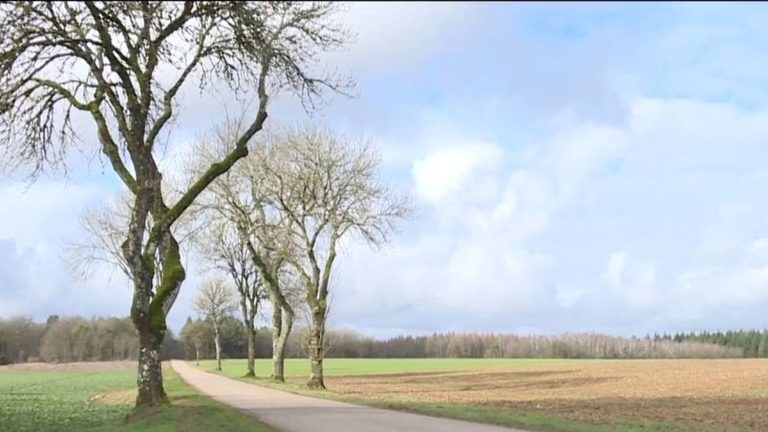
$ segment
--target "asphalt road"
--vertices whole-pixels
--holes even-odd
[[[203,371],[182,361],[172,360],[171,364],[174,370],[189,384],[201,392],[220,402],[247,413],[279,431],[290,432],[379,432],[387,431],[442,432],[452,431],[471,432],[525,432],[520,430],[448,419],[361,406],[335,401],[298,395],[246,383]]]

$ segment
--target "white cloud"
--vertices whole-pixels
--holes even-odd
[[[413,167],[413,174],[416,192],[425,199],[432,202],[438,202],[460,191],[472,178],[477,171],[492,169],[502,155],[502,151],[498,146],[490,144],[471,144],[457,147],[436,150],[422,159],[415,161]]]

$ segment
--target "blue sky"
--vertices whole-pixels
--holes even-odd
[[[413,198],[417,213],[385,249],[371,251],[354,239],[347,240],[333,283],[332,324],[382,336],[400,333],[457,330],[542,332],[583,331],[636,334],[658,331],[766,327],[764,312],[768,306],[768,147],[768,12],[764,4],[508,4],[504,3],[396,4],[353,4],[341,19],[358,35],[354,45],[325,59],[331,66],[353,73],[358,83],[356,98],[334,97],[312,117],[352,137],[365,137],[380,146],[386,179]],[[53,175],[28,186],[9,180],[0,181],[0,201],[7,210],[0,215],[0,315],[27,314],[43,319],[47,314],[128,314],[130,292],[123,280],[104,271],[82,282],[61,262],[65,244],[81,235],[76,221],[83,208],[105,202],[119,189],[112,173],[87,154],[74,156],[70,180]],[[172,170],[195,137],[222,116],[222,105],[234,105],[233,100],[187,92],[184,109],[171,136],[166,162]],[[201,270],[196,258],[190,256],[190,277],[169,319],[176,330],[192,312],[190,305]],[[308,115],[288,96],[276,99],[269,120],[274,125],[305,121]]]

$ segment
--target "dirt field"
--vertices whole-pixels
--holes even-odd
[[[496,407],[518,411],[538,411],[597,424],[636,419],[685,423],[708,424],[723,430],[768,431],[768,360],[644,360],[640,361],[571,361],[554,363],[495,365],[474,371],[441,371],[335,376],[329,376],[326,382],[333,391],[369,399],[470,404]]]
[[[126,360],[124,361],[79,362],[67,363],[25,363],[0,366],[0,371],[37,371],[81,372],[122,371],[131,371],[136,370],[136,360]]]

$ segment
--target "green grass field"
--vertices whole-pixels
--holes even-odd
[[[102,393],[129,388],[135,381],[135,374],[128,371],[102,372],[68,371],[46,370],[42,371],[30,370],[15,371],[10,369],[0,370],[0,415],[3,425],[0,429],[7,431],[34,432],[45,430],[70,431],[79,431],[107,424],[118,424],[130,411],[130,406],[93,404],[89,403],[89,398]]]
[[[246,360],[228,359],[223,361],[223,375],[245,381],[302,394],[382,407],[549,432],[754,432],[768,430],[768,419],[759,408],[768,402],[768,363],[756,360],[574,360],[548,359],[325,359],[327,392],[309,390],[302,386],[310,373],[307,359],[290,359],[286,361],[286,383],[277,383],[268,379],[271,360],[257,359],[257,378],[245,378]],[[214,371],[215,361],[205,360],[199,366],[205,370]]]
[[[325,359],[324,365],[325,374],[329,376],[421,372],[454,371],[463,371],[513,365],[525,366],[555,364],[562,364],[568,360],[556,359],[478,359],[442,358],[440,359]],[[287,359],[285,365],[285,372],[287,376],[308,376],[310,371],[308,359]],[[224,375],[235,378],[244,375],[247,363],[245,359],[224,359],[222,365]],[[267,377],[271,370],[271,359],[256,359],[256,372],[257,376]],[[202,369],[213,371],[215,367],[215,360],[204,360],[199,363]]]
[[[22,369],[0,368],[0,432],[204,432],[216,430],[238,431],[270,431],[253,419],[199,394],[188,386],[169,368],[165,368],[165,387],[172,405],[127,423],[126,416],[131,413],[135,394],[135,373],[132,368],[118,367],[113,369],[101,368],[97,371],[89,371],[82,367],[66,365],[60,367],[48,365],[39,369]]]

